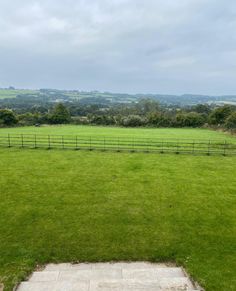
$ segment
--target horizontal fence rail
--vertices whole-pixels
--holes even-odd
[[[23,134],[0,134],[0,147],[7,147],[35,148],[58,149],[71,149],[80,150],[84,149],[91,150],[104,150],[140,152],[153,152],[166,153],[170,152],[175,153],[204,154],[236,155],[236,143],[230,143],[225,140],[210,140],[176,139],[140,138],[118,137],[117,138],[111,137],[80,136],[58,135]]]

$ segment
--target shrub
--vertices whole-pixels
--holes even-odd
[[[209,119],[209,123],[215,125],[220,125],[224,124],[226,120],[230,115],[232,112],[232,107],[228,105],[227,105],[217,108],[210,114]]]
[[[89,115],[88,117],[89,121],[91,124],[102,125],[113,125],[115,124],[115,120],[113,116],[101,115]]]
[[[130,115],[127,117],[122,118],[121,122],[121,126],[122,125],[126,127],[134,127],[143,126],[147,124],[147,119],[138,115]]]
[[[236,129],[236,112],[234,112],[226,119],[225,126],[227,129]]]
[[[25,125],[29,125],[27,126],[38,124],[44,123],[43,117],[39,114],[37,113],[31,114],[33,113],[26,113],[24,114],[18,115],[19,123],[19,124],[24,126]]]
[[[16,124],[17,124],[18,121],[15,114],[12,110],[4,109],[0,109],[0,126],[12,126]]]
[[[163,113],[155,112],[156,113],[151,113],[148,117],[148,124],[151,125],[158,127],[170,127],[172,125],[172,121],[171,117],[164,114]]]
[[[176,115],[175,125],[179,127],[198,127],[203,126],[206,121],[206,118],[204,114],[200,114],[195,112],[192,112],[188,113],[180,113]]]

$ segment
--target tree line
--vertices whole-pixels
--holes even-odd
[[[142,99],[138,103],[126,104],[118,104],[111,106],[103,106],[98,104],[84,105],[77,103],[59,103],[44,107],[44,105],[36,106],[32,106],[22,113],[14,109],[4,108],[0,109],[0,127],[13,126],[42,125],[40,124],[79,124],[106,125],[130,127],[142,127],[146,126],[155,127],[197,127],[210,126],[224,128],[232,130],[236,130],[236,107],[228,105],[220,106],[211,106],[203,104],[181,108],[173,106],[162,106],[154,100],[148,99]]]

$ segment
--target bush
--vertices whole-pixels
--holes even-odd
[[[236,112],[234,112],[226,119],[225,126],[227,129],[236,129]]]
[[[151,125],[158,127],[170,127],[172,125],[172,121],[171,117],[168,116],[164,114],[157,112],[155,113],[153,113],[148,116],[148,124]]]
[[[45,121],[46,121],[44,117],[38,113],[33,113],[35,114],[30,113],[26,113],[24,114],[18,115],[19,123],[21,125],[26,126],[30,126],[32,125],[45,123]]]
[[[83,117],[75,116],[77,117],[72,117],[71,121],[72,121],[73,124],[78,125],[88,125],[89,123],[88,119],[87,117]]]
[[[178,127],[199,127],[203,126],[206,121],[206,118],[204,114],[200,114],[195,112],[192,112],[188,113],[180,113],[176,115],[175,125]]]
[[[232,107],[228,105],[227,105],[217,108],[210,114],[209,119],[209,123],[215,125],[220,125],[224,124],[226,120],[230,115],[232,112]]]
[[[113,116],[101,115],[89,115],[88,117],[89,121],[91,124],[102,125],[113,125],[115,124],[115,120]]]
[[[12,126],[16,124],[17,124],[18,120],[17,120],[16,116],[12,110],[4,109],[0,109],[0,126]]]
[[[138,115],[130,115],[127,117],[125,117],[121,119],[121,125],[125,126],[126,127],[132,127],[145,126],[147,123],[147,119]]]

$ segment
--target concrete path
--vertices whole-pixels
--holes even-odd
[[[155,264],[143,262],[135,262],[133,263],[115,263],[75,264],[50,264],[45,267],[44,270],[34,272],[27,282],[22,282],[16,290],[19,291],[154,291],[169,290],[173,291],[188,290],[198,290],[180,267],[169,267],[164,264]]]

